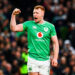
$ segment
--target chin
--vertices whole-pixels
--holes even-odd
[[[33,20],[37,23],[39,21],[35,20]]]
[[[39,21],[37,20],[33,20],[37,23],[39,23]]]

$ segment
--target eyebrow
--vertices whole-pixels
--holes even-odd
[[[38,12],[32,12],[35,13],[40,13]]]

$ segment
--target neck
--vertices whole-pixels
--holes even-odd
[[[44,23],[44,21],[43,19],[38,22],[36,22],[40,24]]]

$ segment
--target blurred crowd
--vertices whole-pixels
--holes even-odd
[[[54,24],[55,26],[58,38],[60,50],[59,53],[58,63],[59,63],[57,68],[55,68],[51,66],[50,73],[50,75],[75,75],[75,34],[74,36],[75,32],[75,0],[19,0],[15,0],[15,2],[17,2],[18,3],[14,3],[14,1],[14,0],[0,0],[0,75],[27,75],[27,73],[23,74],[21,74],[21,70],[20,70],[22,66],[22,65],[27,64],[26,59],[23,59],[22,57],[22,53],[28,54],[28,50],[27,45],[28,45],[27,40],[27,32],[12,32],[10,29],[10,20],[13,9],[17,7],[21,9],[22,13],[21,14],[16,16],[16,20],[17,24],[19,23],[23,23],[24,21],[31,20],[33,19],[32,15],[32,11],[34,6],[39,4],[40,6],[40,4],[44,6],[46,11],[45,14],[45,20],[46,20]],[[51,53],[50,51],[51,59],[53,56],[53,48],[52,44],[50,45]],[[18,2],[19,2],[23,2],[19,4]],[[18,5],[22,4],[21,5],[21,6]],[[25,6],[24,4],[25,1]]]

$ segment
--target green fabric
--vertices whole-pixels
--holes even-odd
[[[28,72],[27,65],[23,65],[20,69],[21,74],[27,74]]]
[[[50,43],[50,39],[51,37],[56,35],[56,33],[54,25],[46,21],[42,24],[35,23],[34,21],[27,21],[23,23],[23,29],[24,31],[27,30],[28,35],[27,39],[28,37],[28,45],[29,51],[28,49],[29,55],[29,56],[37,60],[44,61],[49,59],[50,55],[50,47],[49,49]]]
[[[16,32],[16,37],[19,37],[25,34],[25,31],[21,32]]]
[[[27,74],[28,73],[27,64],[25,64],[21,66],[20,70],[21,74]],[[28,60],[28,53],[27,55],[24,51],[22,54],[22,57],[26,63]]]
[[[24,51],[22,54],[22,57],[25,61],[26,63],[28,60],[28,53],[27,55]]]

